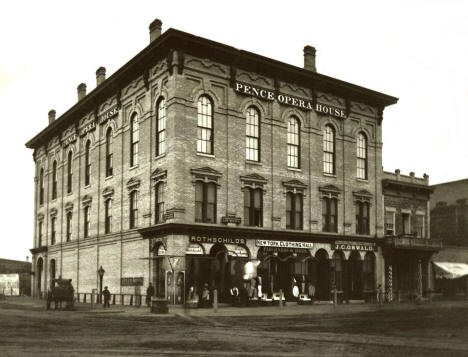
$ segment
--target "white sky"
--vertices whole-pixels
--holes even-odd
[[[271,1],[184,1],[180,0],[164,1],[25,1],[16,0],[3,3],[0,13],[0,114],[2,126],[0,137],[3,170],[0,179],[1,200],[0,211],[1,222],[0,257],[24,260],[33,243],[33,184],[34,168],[31,150],[25,148],[24,144],[48,124],[48,110],[55,109],[59,117],[77,101],[76,86],[85,81],[89,93],[95,86],[95,71],[100,66],[106,66],[108,77],[149,44],[148,25],[156,18],[163,20],[163,32],[171,27],[301,67],[303,63],[303,46],[310,45],[316,47],[318,72],[400,98],[399,102],[385,110],[383,125],[383,161],[385,170],[392,171],[399,167],[404,174],[414,171],[418,177],[428,173],[432,184],[468,177],[468,111],[468,1]]]

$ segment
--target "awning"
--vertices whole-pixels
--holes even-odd
[[[436,278],[456,279],[468,275],[468,264],[463,263],[443,262],[433,262],[436,268],[435,270]]]

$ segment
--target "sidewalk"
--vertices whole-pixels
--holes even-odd
[[[187,309],[181,306],[169,306],[169,314],[152,314],[146,304],[140,307],[125,305],[113,305],[108,309],[103,309],[102,305],[95,305],[80,303],[75,303],[76,312],[103,314],[123,313],[128,315],[141,316],[167,317],[178,315],[187,315],[195,317],[204,317],[227,316],[231,317],[240,316],[283,316],[323,314],[335,313],[342,314],[351,314],[364,312],[381,311],[396,311],[418,309],[453,308],[456,307],[468,307],[468,301],[438,301],[419,305],[410,302],[400,303],[390,303],[381,305],[375,304],[340,304],[336,306],[319,304],[309,305],[299,305],[295,303],[289,303],[285,306],[281,308],[277,306],[253,307],[244,307],[220,306],[216,313],[213,308],[203,308]],[[7,299],[0,302],[14,305],[18,305],[38,309],[42,307],[45,311],[46,300],[34,299],[30,297],[8,297]]]

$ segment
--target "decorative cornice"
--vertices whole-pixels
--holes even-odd
[[[201,168],[195,169],[191,169],[191,173],[194,177],[193,183],[194,182],[198,181],[209,182],[218,183],[218,179],[222,176],[222,173],[216,170],[209,167],[203,167]]]
[[[284,189],[284,193],[290,192],[295,194],[298,193],[304,195],[307,188],[307,185],[302,182],[298,180],[294,180],[284,181],[282,182]]]
[[[255,189],[255,188],[259,188],[264,189],[264,185],[268,182],[267,179],[260,175],[255,173],[247,175],[241,175],[240,178],[243,187],[249,187]]]
[[[37,213],[37,219],[38,221],[42,221],[44,218],[44,214],[43,213],[39,213],[38,215]]]
[[[167,170],[162,169],[160,168],[156,168],[151,175],[151,179],[154,183],[155,184],[159,183],[157,182],[165,181],[167,177]]]
[[[328,198],[338,198],[342,191],[341,189],[335,186],[330,184],[330,185],[321,186],[320,185],[319,190],[321,194],[321,198],[327,197]]]
[[[58,212],[56,208],[52,208],[50,211],[50,216],[52,217],[56,217]]]
[[[83,207],[86,207],[91,205],[92,201],[92,197],[88,195],[85,195],[82,199],[82,203]]]
[[[354,202],[365,202],[369,203],[371,202],[373,197],[372,193],[368,191],[363,189],[364,190],[354,191],[353,192]]]
[[[114,194],[114,189],[111,187],[107,187],[103,190],[102,194],[105,199],[107,199],[111,198]]]
[[[132,177],[130,180],[128,180],[126,185],[129,192],[130,191],[138,190],[139,186],[140,188],[141,181],[140,179]]]
[[[66,212],[70,212],[72,211],[74,206],[72,202],[67,202],[64,207],[65,211]]]

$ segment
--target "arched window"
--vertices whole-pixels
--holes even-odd
[[[253,189],[246,187],[244,190],[244,225],[249,226],[256,226],[261,227],[263,224],[263,191],[260,189]]]
[[[72,152],[71,149],[68,153],[67,162],[67,193],[71,193],[72,191]]]
[[[39,203],[41,206],[44,202],[44,169],[42,168],[40,169],[39,186]]]
[[[287,143],[288,151],[288,167],[295,168],[300,168],[300,124],[298,119],[294,117],[290,117],[288,120]]]
[[[210,99],[206,96],[201,96],[198,101],[198,109],[197,132],[197,152],[202,153],[213,154],[213,119],[212,104]]]
[[[52,200],[56,199],[57,197],[57,162],[55,159],[53,163],[52,182]]]
[[[111,233],[112,231],[112,201],[109,197],[105,202],[105,234]]]
[[[334,283],[338,291],[343,291],[344,284],[343,283],[344,274],[343,273],[344,267],[343,265],[344,261],[342,253],[340,251],[336,251],[333,255],[331,263],[332,267],[332,283]]]
[[[129,210],[130,208],[129,217],[130,218],[129,227],[131,229],[137,227],[138,215],[138,191],[132,191],[130,194],[130,205]]]
[[[38,222],[38,247],[42,247],[42,243],[43,229],[43,222],[42,220]]]
[[[216,207],[217,203],[216,190],[216,183],[208,183],[197,181],[195,185],[195,218],[196,222],[216,223]]]
[[[335,131],[331,125],[326,125],[325,127],[323,139],[323,169],[324,173],[329,174],[336,174],[335,167]]]
[[[90,153],[90,147],[91,143],[89,139],[86,143],[85,148],[85,186],[86,186],[90,185],[90,174],[91,170]]]
[[[286,196],[286,229],[303,229],[303,204],[302,195],[296,193],[288,192]]]
[[[157,110],[156,133],[156,156],[163,155],[166,151],[166,103],[164,98],[161,98],[157,105]]]
[[[371,252],[367,252],[365,256],[365,258],[363,262],[363,280],[364,284],[363,289],[369,291],[373,291],[374,289],[374,281],[375,257],[373,253]]]
[[[164,182],[160,182],[156,185],[155,190],[155,223],[162,223],[164,220],[163,216],[164,214]]]
[[[54,245],[56,242],[56,217],[54,216],[55,217],[51,217],[51,245]]]
[[[357,178],[362,179],[367,179],[368,177],[368,173],[367,150],[367,139],[364,133],[363,134],[362,132],[358,134],[357,141]]]
[[[356,233],[359,234],[369,234],[369,204],[368,202],[364,202],[358,201],[356,204]]]
[[[246,115],[246,159],[253,161],[260,161],[260,116],[258,110],[254,107],[248,107]]]
[[[333,198],[323,197],[322,200],[322,226],[324,232],[337,232],[337,199]]]
[[[112,146],[113,138],[112,129],[108,128],[106,135],[105,147],[106,151],[105,156],[106,154],[106,165],[105,169],[106,177],[109,177],[113,175],[113,150]]]
[[[83,229],[83,232],[84,238],[88,238],[89,237],[90,229],[90,206],[85,206],[84,209]]]
[[[66,217],[66,240],[67,242],[71,241],[72,235],[72,212],[67,212]]]
[[[136,113],[131,117],[130,124],[131,125],[130,132],[130,167],[134,167],[134,166],[138,165],[138,155],[139,133],[139,126],[138,117]]]

